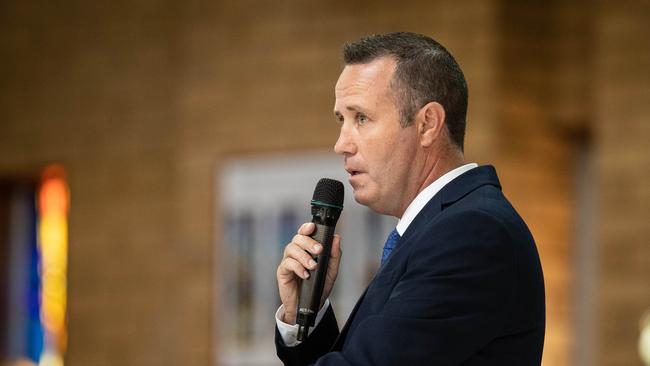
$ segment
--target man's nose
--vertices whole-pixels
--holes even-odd
[[[334,150],[336,154],[343,155],[350,155],[356,153],[356,146],[353,141],[348,126],[344,123],[341,127],[339,136],[334,146]]]

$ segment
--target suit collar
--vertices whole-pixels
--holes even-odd
[[[443,187],[423,208],[413,221],[400,240],[400,243],[404,241],[416,231],[425,223],[428,222],[445,208],[457,201],[478,188],[485,185],[492,185],[500,189],[502,189],[495,169],[491,164],[477,167],[466,172],[456,178]],[[400,247],[397,244],[396,250]]]
[[[439,193],[441,197],[441,204],[444,206],[448,205],[457,201],[469,193],[484,185],[493,185],[500,189],[502,189],[494,167],[490,165],[484,165],[468,171],[458,177],[445,186]]]
[[[401,237],[413,220],[430,200],[445,186],[464,173],[479,166],[475,163],[468,163],[451,170],[439,177],[419,192],[416,196],[410,203],[399,220],[396,229]]]

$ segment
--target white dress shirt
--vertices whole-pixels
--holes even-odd
[[[478,166],[476,163],[469,163],[452,170],[440,177],[420,192],[412,202],[411,202],[398,222],[396,229],[401,237],[414,219],[428,202],[447,184],[462,174]],[[298,324],[291,325],[283,322],[284,308],[282,304],[276,312],[276,323],[280,334],[286,346],[295,346],[301,343],[297,340]],[[309,327],[308,336],[314,330],[321,320],[330,304],[329,298],[327,299],[323,306],[319,311],[315,320],[314,327]]]

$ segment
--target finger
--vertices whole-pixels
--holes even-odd
[[[294,243],[292,243],[286,247],[286,258],[291,258],[298,261],[302,266],[309,269],[313,269],[316,267],[316,263],[310,254],[304,250],[299,246]]]
[[[326,276],[326,285],[321,302],[321,306],[329,295],[337,276],[342,253],[340,246],[341,240],[340,236],[335,234],[332,242],[330,259],[328,265]]]
[[[342,253],[340,245],[341,241],[341,239],[340,235],[336,234],[334,234],[332,245],[331,253],[331,257],[339,259]]]
[[[298,261],[293,258],[285,258],[282,262],[281,266],[283,269],[284,274],[293,273],[299,277],[306,279],[309,277],[309,273]]]
[[[340,236],[337,234],[335,234],[333,240],[331,250],[330,258],[328,266],[328,270],[334,270],[338,268],[342,253],[340,246],[341,240]]]
[[[319,254],[322,250],[322,245],[310,237],[304,235],[298,234],[293,237],[292,242],[297,245],[304,250],[310,253],[315,255]]]
[[[298,230],[298,234],[303,235],[309,235],[313,233],[315,228],[315,224],[311,222],[306,223],[302,224]]]
[[[322,245],[313,239],[307,236],[298,234],[293,237],[291,242],[285,246],[283,257],[287,257],[289,250],[293,245],[297,246],[309,254],[316,255],[322,250]]]

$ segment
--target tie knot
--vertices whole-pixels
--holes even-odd
[[[387,260],[395,246],[400,238],[400,236],[396,229],[393,229],[387,238],[383,250],[382,254],[381,263],[382,264]]]

